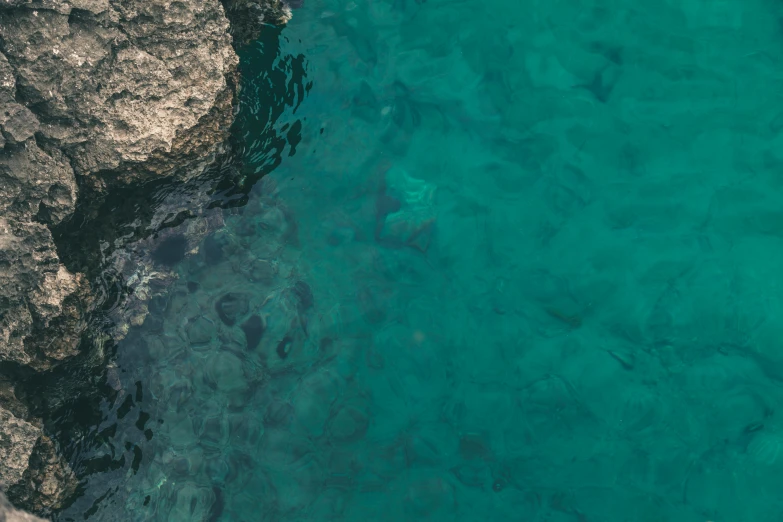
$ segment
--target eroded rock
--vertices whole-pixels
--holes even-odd
[[[17,510],[10,504],[1,491],[0,492],[0,521],[5,522],[42,522],[44,520],[25,512]]]
[[[132,181],[142,176],[163,175],[181,166],[184,159],[201,160],[221,147],[232,119],[230,107],[232,86],[238,61],[232,48],[228,24],[221,5],[216,0],[203,0],[184,3],[165,0],[111,2],[79,2],[75,5],[64,1],[28,4],[26,9],[0,10],[0,29],[3,35],[2,49],[17,77],[16,97],[32,107],[40,123],[40,139],[64,151],[78,174],[100,174],[91,181],[105,183],[104,176]],[[205,127],[199,124],[215,109],[221,115]]]
[[[238,74],[229,21],[219,0],[7,0],[0,3],[0,263],[0,363],[46,372],[79,354],[79,345],[100,284],[61,260],[51,230],[67,222],[77,207],[97,208],[116,187],[169,177],[196,179],[224,151],[234,113]],[[41,514],[57,508],[73,490],[73,477],[35,417],[19,416],[0,406],[0,479],[8,488],[8,497],[17,505]],[[141,237],[142,261],[132,253],[114,255],[116,270],[130,279],[135,298],[117,307],[114,317],[119,319],[114,338],[120,338],[130,325],[143,322],[147,301],[175,278],[172,271],[155,260]],[[280,24],[290,18],[290,8],[278,0],[229,2],[245,41],[260,30],[259,22]],[[197,230],[185,225],[185,253],[215,226],[208,217]],[[110,243],[122,232],[118,229],[101,240]]]
[[[42,434],[41,430],[27,422],[16,417],[10,412],[0,407],[0,423],[4,426],[0,440],[0,481],[5,485],[12,485],[20,482],[28,466],[29,460],[35,445]]]
[[[8,410],[0,406],[0,484],[7,489],[8,496],[17,505],[21,505],[40,512],[48,512],[51,505],[59,505],[73,492],[76,482],[72,472],[68,466],[57,453],[54,444],[43,432],[41,428],[16,416]],[[2,515],[2,500],[0,500],[0,515]]]

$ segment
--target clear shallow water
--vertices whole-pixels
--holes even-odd
[[[277,119],[283,162],[255,187],[246,206],[226,212],[226,226],[177,267],[181,278],[167,298],[153,302],[151,317],[118,347],[117,361],[123,386],[74,462],[85,481],[85,495],[60,517],[96,520],[288,520],[763,521],[781,520],[783,325],[783,190],[781,152],[783,56],[780,9],[773,1],[705,2],[399,0],[350,3],[311,1],[282,33],[278,72],[292,77],[289,110]],[[244,53],[245,83],[239,127],[251,167],[263,168],[274,155],[259,137],[268,118],[261,93],[268,79],[260,66],[276,50],[259,46]]]

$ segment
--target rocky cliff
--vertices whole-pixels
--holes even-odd
[[[284,24],[290,16],[289,7],[278,0],[227,0],[224,5],[215,0],[0,0],[0,484],[4,484],[12,501],[43,515],[58,507],[74,489],[74,479],[35,414],[31,414],[15,391],[14,375],[49,371],[78,355],[80,343],[96,294],[90,275],[65,267],[51,231],[71,219],[78,205],[87,209],[98,206],[109,194],[124,187],[168,177],[184,179],[198,177],[225,149],[236,100],[238,58],[233,47],[230,17],[234,16],[234,40],[245,42],[257,35],[262,23]]]

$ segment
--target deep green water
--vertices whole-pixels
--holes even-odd
[[[308,0],[274,46],[262,41],[244,52],[245,87],[238,128],[250,170],[283,161],[254,187],[247,205],[224,213],[226,225],[177,267],[181,280],[116,350],[124,390],[102,407],[104,416],[72,459],[84,482],[84,495],[59,517],[63,520],[254,521],[504,521],[547,522],[780,521],[783,516],[783,80],[783,6],[772,0],[370,0],[363,2]],[[261,139],[267,121],[270,75],[288,75],[287,110],[273,119],[279,142]]]

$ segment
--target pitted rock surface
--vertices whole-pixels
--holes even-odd
[[[177,156],[183,146],[183,135],[192,132],[205,133],[200,154],[209,154],[224,141],[232,117],[229,109],[222,124],[198,130],[199,121],[222,103],[239,61],[232,49],[228,23],[221,6],[216,0],[197,0],[185,3],[166,0],[111,2],[73,2],[58,1],[25,4],[22,8],[0,11],[0,29],[3,35],[2,51],[14,68],[17,80],[17,98],[33,109],[40,122],[40,139],[63,150],[79,175],[121,170],[124,178],[130,181],[141,175],[160,175],[181,166],[165,162],[167,155]],[[154,154],[161,158],[152,165],[144,165]],[[21,132],[31,127],[18,124]]]
[[[5,485],[19,483],[22,479],[24,474],[27,469],[29,460],[35,445],[42,434],[40,429],[27,422],[16,417],[7,410],[0,408],[0,423],[3,427],[0,437],[0,483]]]

